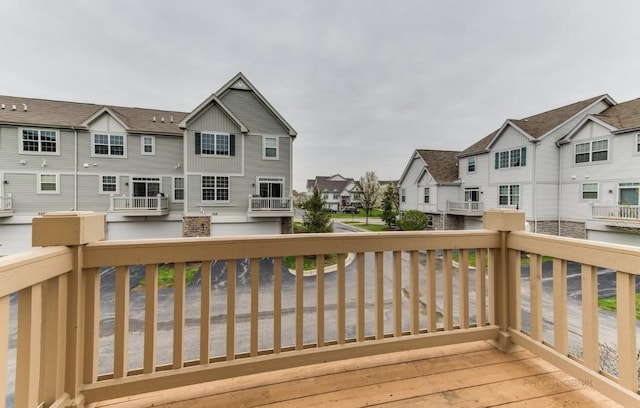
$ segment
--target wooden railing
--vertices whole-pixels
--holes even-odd
[[[592,217],[596,219],[600,218],[607,219],[618,219],[636,221],[640,221],[640,206],[636,205],[592,205]]]
[[[0,293],[0,339],[0,365],[10,360],[6,332],[17,335],[15,406],[83,404],[157,390],[326,361],[487,339],[506,352],[516,343],[545,358],[590,385],[627,406],[639,403],[637,377],[633,364],[637,350],[632,294],[640,260],[639,249],[518,232],[524,228],[524,214],[513,211],[485,212],[485,230],[281,235],[264,237],[198,238],[127,241],[100,241],[95,215],[47,216],[34,220],[34,245],[58,245],[0,259],[0,277],[6,283]],[[588,319],[597,314],[594,293],[596,266],[618,270],[619,311],[617,318],[620,360],[618,377],[600,372],[597,362],[598,328]],[[572,357],[569,350],[567,300],[563,267],[569,261],[582,262],[583,292],[582,310],[584,358]],[[544,307],[540,275],[542,255],[554,257],[554,341],[545,340]],[[530,253],[531,290],[521,291],[521,253]],[[158,287],[159,267],[171,266],[175,277],[172,289]],[[531,327],[522,327],[522,300],[530,298]],[[325,272],[325,254],[336,254],[336,272]],[[303,271],[303,259],[308,256],[316,259],[315,274]],[[17,319],[8,318],[17,292],[20,305]],[[285,256],[296,260],[292,273],[285,265]],[[144,284],[131,289],[130,284],[144,276]],[[195,277],[187,285],[184,278],[195,270]],[[75,228],[62,228],[71,221]]]

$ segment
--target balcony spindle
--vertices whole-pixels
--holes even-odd
[[[402,336],[402,251],[393,251],[393,312],[394,310],[393,317],[394,327],[393,334],[396,338]]]
[[[226,360],[229,361],[235,359],[235,320],[236,312],[235,308],[236,298],[236,281],[237,263],[234,259],[227,262],[227,301],[226,324]],[[275,313],[274,315],[274,324],[275,322]]]
[[[461,249],[459,259],[459,271],[458,269],[459,277],[458,285],[459,301],[459,324],[461,328],[469,328],[469,251],[466,249]]]
[[[97,379],[98,373],[98,352],[100,329],[100,268],[89,268],[84,270],[85,282],[85,327],[83,366],[83,381],[86,383],[92,383]],[[65,276],[64,286],[66,292],[67,280]]]
[[[383,284],[384,264],[384,252],[376,252],[375,255],[375,316],[376,328],[375,339],[382,339],[384,336],[384,288]]]
[[[356,315],[357,315],[356,322],[356,341],[360,342],[364,341],[365,335],[365,287],[364,283],[365,273],[365,253],[357,253],[357,274]]]
[[[209,364],[210,331],[211,303],[211,275],[212,261],[202,261],[201,266],[201,294],[200,317],[200,340],[199,361],[201,365]]]
[[[486,287],[485,264],[485,249],[476,249],[476,274],[475,278],[476,304],[476,323],[479,328],[485,325],[487,321],[486,306],[487,306],[486,299]]]
[[[521,303],[521,252],[516,250],[508,250],[508,265],[507,274],[509,278],[509,303],[508,307],[509,311],[509,325],[516,330],[522,330],[521,319],[522,312]]]
[[[637,359],[627,357],[637,355],[636,323],[635,286],[636,276],[632,274],[618,271],[616,275],[617,312],[618,356],[619,384],[634,392],[638,392],[638,370]]]
[[[273,259],[274,265],[274,275],[273,280],[274,284],[273,291],[273,349],[274,353],[278,353],[281,351],[282,335],[282,325],[281,321],[282,307],[282,295],[281,291],[282,277],[282,258],[278,257]],[[235,315],[228,315],[227,319]],[[228,291],[231,289],[228,285]],[[230,279],[228,276],[228,282]]]
[[[130,272],[128,266],[117,266],[115,272],[115,316],[114,349],[114,378],[121,378],[126,377],[128,368],[128,348],[129,326],[129,314]]]
[[[64,390],[63,380],[64,376],[64,350],[66,331],[66,274],[44,282],[42,287],[43,293],[42,308],[43,324],[43,338],[48,339],[42,346],[42,364],[40,374],[40,392],[39,401],[43,401],[47,404],[52,404]]]
[[[345,265],[346,259],[346,254],[338,254],[337,279],[337,319],[336,317],[337,325],[337,340],[338,344],[344,344],[346,339],[346,307],[345,303],[346,293]]]
[[[250,259],[251,287],[251,314],[250,346],[250,356],[258,356],[259,334],[259,265],[259,259],[255,258]]]
[[[436,295],[437,291],[436,276],[436,254],[434,250],[427,250],[427,271],[426,288],[427,300],[426,298],[427,306],[427,321],[428,331],[432,333],[437,331],[437,316]]]
[[[154,372],[156,368],[156,336],[157,318],[158,296],[158,264],[147,264],[145,267],[145,312],[144,335],[144,352],[143,373],[150,373]]]
[[[40,376],[41,338],[42,300],[42,284],[37,284],[18,291],[18,316],[16,362],[15,391],[15,407],[36,407],[39,403],[39,386],[33,386],[38,384]]]
[[[420,329],[419,325],[420,309],[419,273],[419,260],[417,251],[412,251],[410,254],[410,268],[409,291],[410,313],[410,330],[411,334],[418,334]]]
[[[554,325],[554,341],[555,349],[561,354],[566,356],[568,353],[568,325],[567,292],[567,261],[555,258],[553,260],[553,301],[554,313],[553,317]]]
[[[173,368],[178,369],[184,367],[184,346],[185,312],[185,289],[186,285],[185,280],[185,262],[176,262],[174,265],[175,270],[174,285],[173,336]]]
[[[295,292],[296,296],[296,337],[295,346],[296,350],[302,350],[304,345],[304,323],[303,319],[304,315],[304,256],[296,256],[296,288]]]
[[[324,259],[324,255],[317,255],[316,258],[316,346],[321,347],[325,345],[324,321],[325,311],[325,294],[324,290],[325,274],[324,270],[325,264]]]
[[[9,333],[10,319],[10,307],[9,296],[2,296],[0,299],[0,333]],[[9,335],[2,335],[0,338],[0,367],[7,367],[8,363]],[[5,369],[0,369],[0,401],[5,401],[6,396],[7,370]]]
[[[443,268],[443,299],[444,297],[443,323],[445,331],[453,330],[453,277],[452,254],[452,250],[447,249],[444,251]]]
[[[582,283],[581,281],[582,297],[582,319],[583,341],[584,365],[588,368],[595,371],[599,371],[599,353],[598,318],[597,291],[597,268],[594,266],[582,264],[581,269]]]
[[[530,266],[529,270],[530,276],[530,313],[531,335],[534,340],[538,341],[542,341],[543,337],[543,305],[542,298],[543,294],[542,289],[542,267],[541,256],[538,254],[530,254]]]

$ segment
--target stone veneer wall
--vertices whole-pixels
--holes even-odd
[[[536,226],[535,231],[531,221],[532,228],[531,232],[536,232],[541,234],[554,235],[558,235],[558,221],[538,221]]]
[[[451,215],[433,214],[428,214],[432,220],[432,227],[428,229],[437,230],[460,230],[464,229],[464,216]],[[444,229],[443,226],[443,218],[444,216]]]
[[[293,218],[291,217],[282,217],[281,220],[281,234],[292,234],[293,232]]]
[[[211,220],[209,216],[183,216],[183,237],[211,237]]]
[[[560,224],[560,236],[571,237],[573,238],[586,239],[586,232],[585,223],[581,222],[561,221]]]

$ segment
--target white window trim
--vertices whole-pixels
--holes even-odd
[[[473,174],[477,172],[477,160],[476,156],[469,156],[467,160],[467,173],[469,174]],[[469,170],[472,160],[473,162],[473,170]]]
[[[38,155],[57,156],[61,156],[60,135],[60,131],[53,129],[44,129],[24,127],[20,127],[18,130],[18,138],[19,154],[28,155]],[[28,151],[23,149],[23,131],[25,130],[37,131],[39,136],[39,151]],[[44,152],[40,150],[41,142],[40,137],[40,133],[43,131],[50,131],[55,133],[56,141],[55,139],[56,147],[56,152]]]
[[[580,194],[580,200],[583,201],[594,201],[599,199],[600,195],[600,188],[599,183],[595,182],[583,182],[585,183],[581,183]],[[585,189],[585,185],[595,185],[596,187],[595,194],[596,192],[596,197],[594,198],[586,198],[584,197]],[[592,191],[587,191],[590,192],[594,192]]]
[[[606,163],[610,161],[611,155],[611,143],[609,138],[604,138],[595,140],[587,141],[579,141],[575,143],[573,150],[573,165],[587,165],[595,163]],[[594,152],[593,147],[594,143],[602,142],[603,141],[607,141],[607,160],[599,160],[593,161],[593,155]],[[584,145],[589,144],[589,152],[588,150],[589,157],[589,161],[579,162],[576,161],[577,154],[577,145]],[[598,150],[599,153],[604,150]]]
[[[423,190],[423,198],[424,204],[431,204],[431,194],[430,187],[424,187]],[[425,198],[428,198],[428,200],[425,200]]]
[[[127,159],[127,133],[108,132],[104,132],[96,131],[91,133],[91,157],[114,158],[123,159]],[[95,135],[119,136],[123,136],[123,155],[101,154],[95,154]]]
[[[37,177],[36,182],[37,194],[43,194],[47,195],[54,194],[60,194],[60,175],[56,173],[39,173],[35,176]],[[47,190],[43,190],[41,189],[42,183],[42,179],[41,181],[42,176],[46,176],[44,175],[51,176],[55,176],[56,182],[55,180],[56,188],[56,189],[52,191]]]
[[[99,189],[99,194],[119,194],[119,176],[115,175],[99,175],[99,181],[98,179]],[[115,181],[116,189],[115,191],[106,191],[103,189],[104,185],[103,177],[115,177]]]
[[[497,193],[498,203],[498,207],[505,208],[511,208],[520,207],[521,203],[522,189],[521,185],[517,184],[499,184]],[[500,193],[500,187],[502,187],[505,186],[509,189],[507,193],[508,203],[506,204],[501,204],[500,201],[501,194]],[[513,204],[511,200],[511,187],[515,186],[519,187],[518,188],[518,203]]]
[[[155,136],[146,135],[142,135],[140,141],[141,139],[141,155],[156,155],[156,151]],[[148,138],[151,140],[150,147],[151,145],[151,152],[146,152],[145,149],[146,144],[145,143],[145,139]]]
[[[262,159],[265,160],[279,160],[279,137],[275,136],[267,135],[263,135],[262,144]],[[276,153],[275,157],[268,157],[266,154],[267,145],[266,144],[268,139],[275,139],[276,145],[275,147]]]
[[[204,131],[200,131],[200,155],[203,157],[208,157],[227,158],[231,157],[231,133],[220,132]],[[213,149],[215,153],[217,138],[220,136],[226,136],[228,143],[228,149],[227,154],[205,153],[203,148],[205,135],[208,136],[213,136]]]
[[[184,202],[184,198],[186,194],[186,182],[185,177],[181,176],[175,176],[173,177],[172,178],[172,183],[171,198],[173,202]],[[175,198],[176,184],[176,179],[178,179],[179,178],[183,180],[183,185],[182,189],[183,193],[183,199],[177,199]]]
[[[226,175],[203,174],[200,179],[200,198],[202,203],[213,204],[227,204],[231,202],[231,177]],[[228,200],[205,200],[202,198],[203,194],[202,194],[204,189],[202,181],[203,177],[224,177],[228,179]]]
[[[635,148],[635,153],[636,153],[640,154],[640,133],[638,133],[637,135],[636,133]]]

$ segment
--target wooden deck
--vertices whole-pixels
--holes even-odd
[[[525,350],[504,354],[485,341],[458,345],[438,347],[417,351],[392,353],[384,355],[316,365],[236,378],[100,403],[94,407],[125,408],[155,407],[172,408],[239,407],[357,407],[368,406],[391,407],[545,407],[622,407],[593,389]]]

